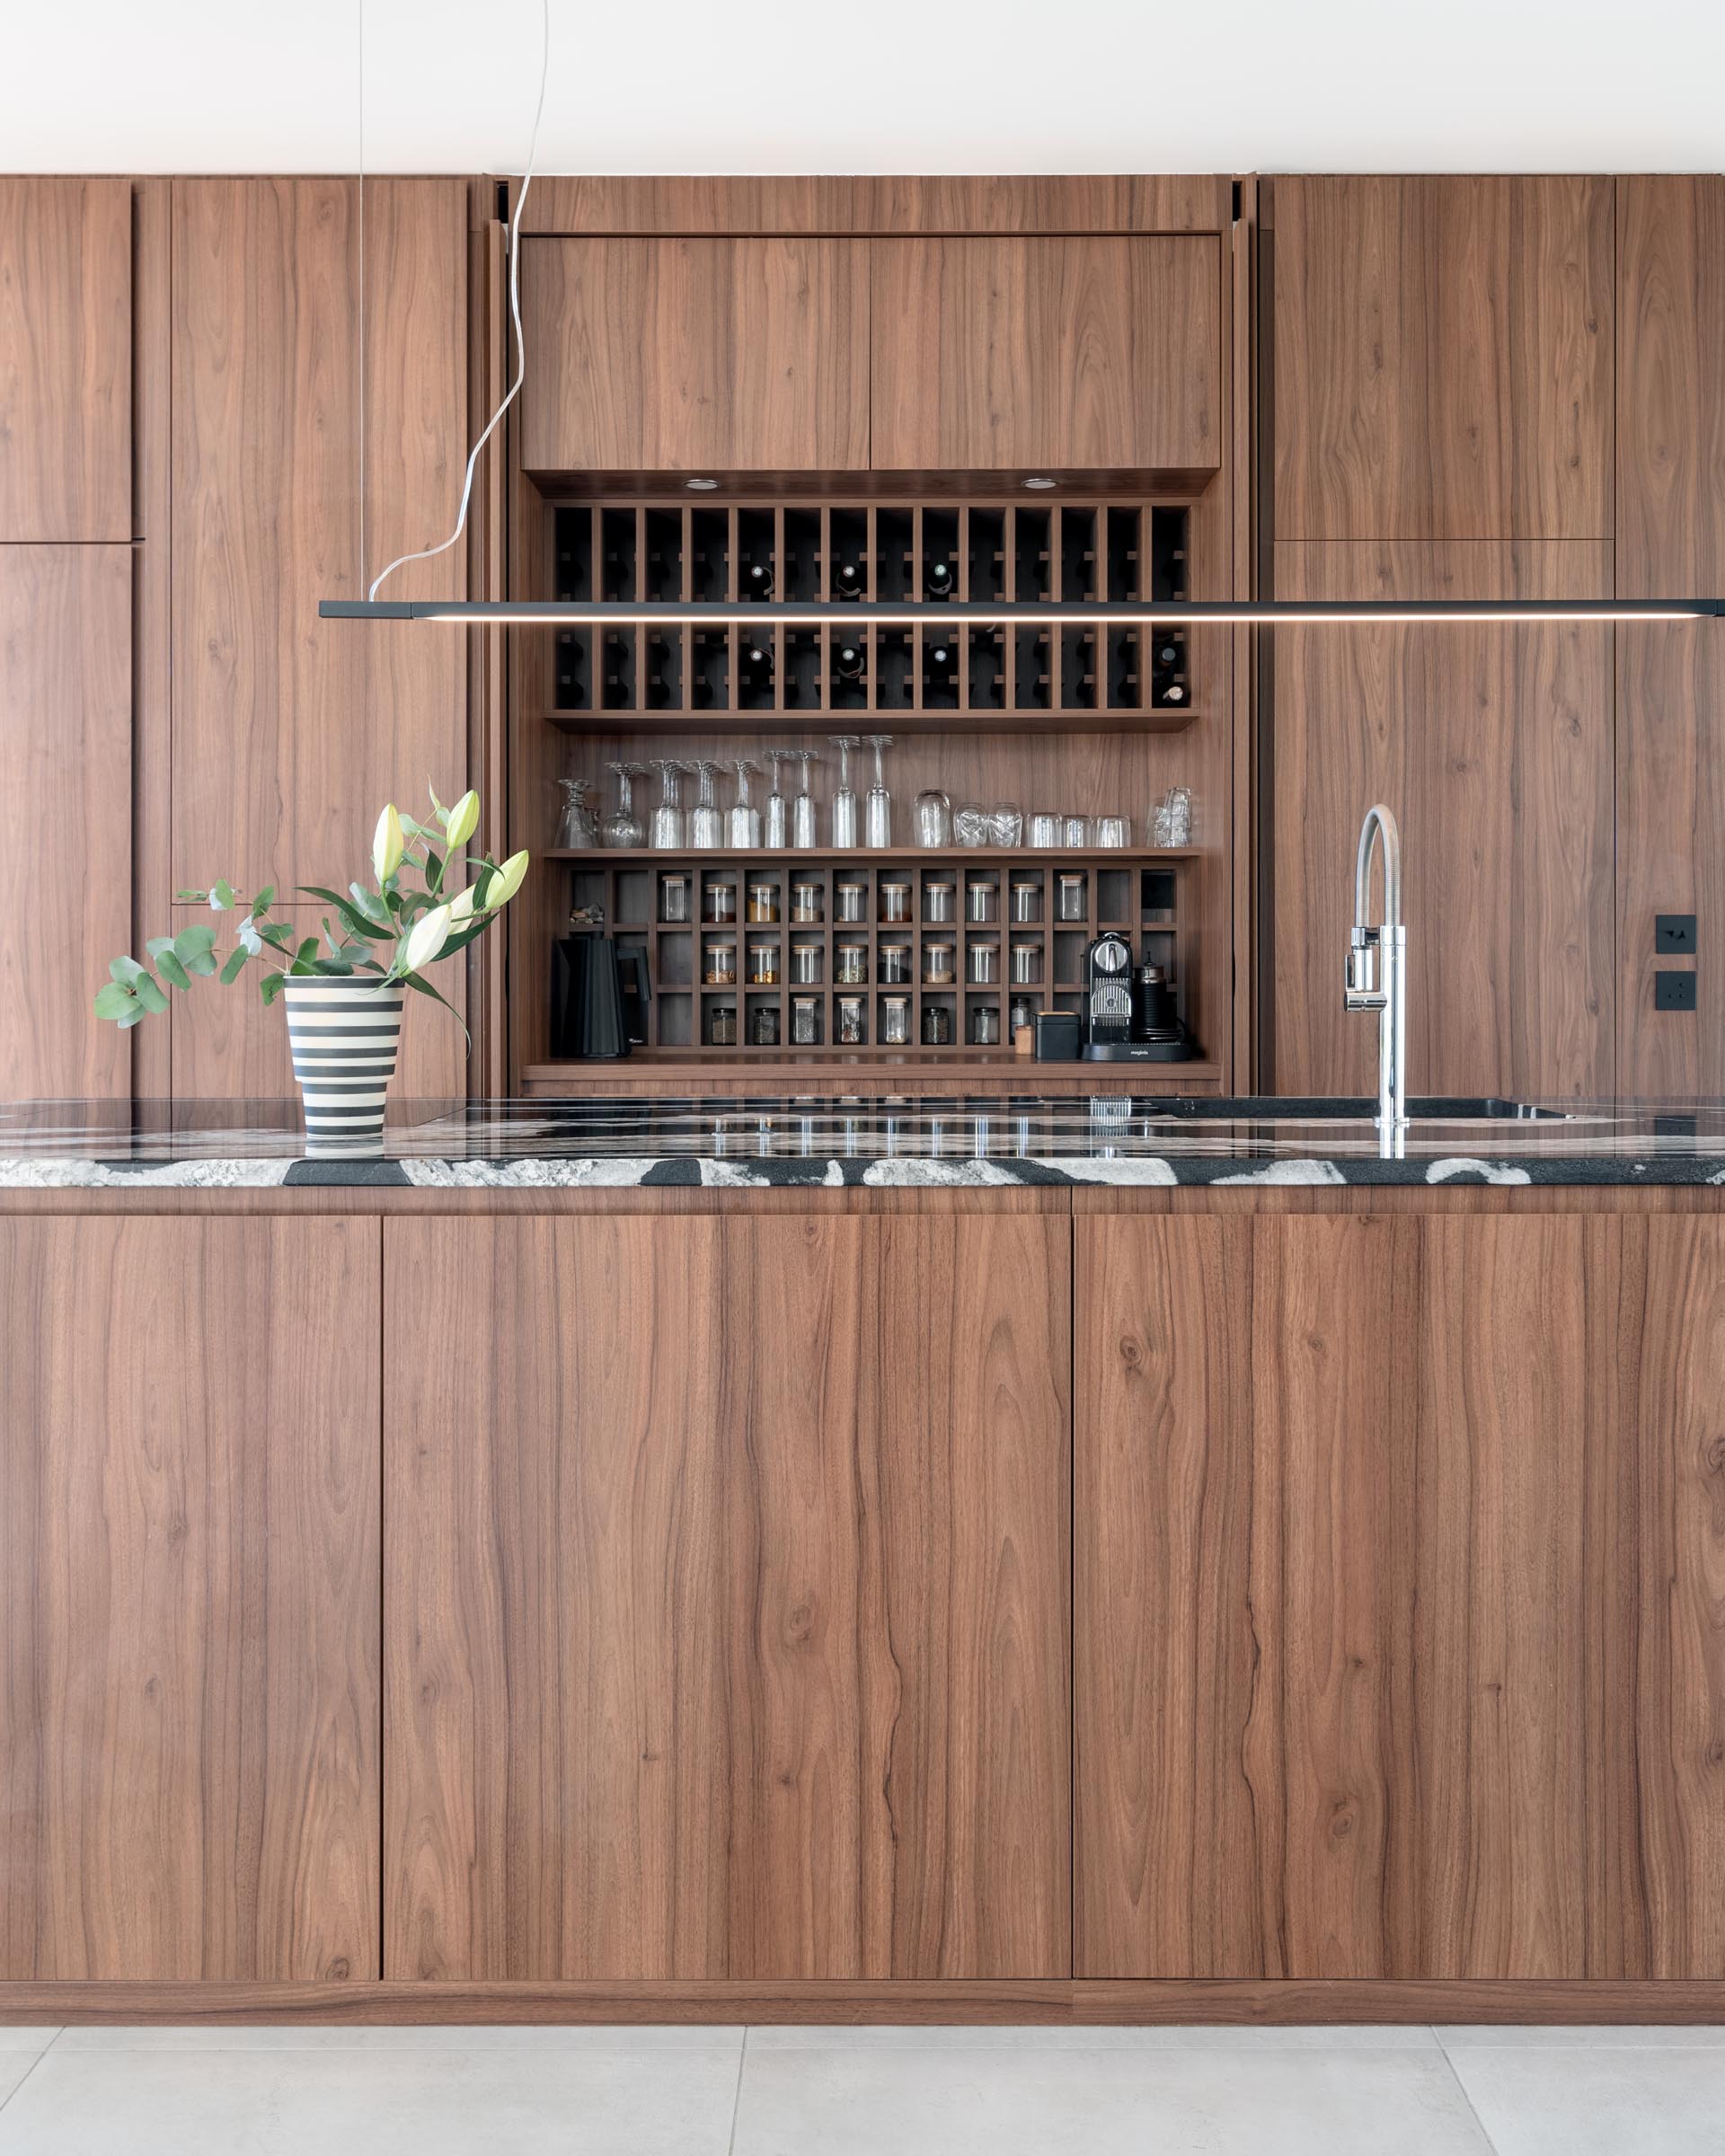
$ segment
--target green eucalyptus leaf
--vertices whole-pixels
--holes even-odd
[[[221,968],[220,979],[223,985],[231,985],[240,975],[252,953],[243,942],[235,947]]]
[[[267,910],[275,895],[275,886],[267,884],[257,895],[252,903],[252,911],[253,915],[260,915]]]
[[[303,939],[295,954],[291,971],[298,976],[314,971],[314,963],[317,954],[318,941],[316,936]]]
[[[156,1014],[165,1012],[169,1006],[168,996],[152,975],[140,969],[138,976],[133,985],[138,1000],[145,1010]]]
[[[96,990],[94,1000],[94,1012],[101,1019],[126,1021],[131,1013],[142,1014],[137,1000],[129,988],[116,981],[111,981]]]
[[[123,1030],[139,1024],[146,1013],[141,1004],[134,1003],[132,1008],[119,1019],[118,1023]]]
[[[209,891],[199,889],[180,889],[174,894],[177,900],[201,903],[208,903],[210,896]]]
[[[287,976],[279,972],[268,971],[261,976],[260,984],[261,998],[266,1006],[271,1004],[285,989]]]
[[[175,955],[184,963],[189,963],[193,956],[199,952],[208,952],[213,949],[216,939],[216,930],[211,924],[193,923],[182,931],[174,940]]]
[[[175,940],[172,936],[164,935],[147,939],[146,945],[146,952],[153,960],[159,959],[164,951],[172,952],[175,948]]]
[[[231,910],[236,902],[236,895],[232,886],[224,879],[218,879],[213,886],[208,895],[208,905],[215,910]]]
[[[124,955],[111,961],[109,971],[112,980],[128,987],[134,987],[140,976],[146,975],[146,968],[133,958]]]
[[[157,967],[163,979],[171,986],[184,992],[190,988],[190,977],[171,947],[156,954]]]

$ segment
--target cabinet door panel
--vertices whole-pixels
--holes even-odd
[[[1725,1227],[1713,1218],[1554,1215],[1137,1219],[1101,1214],[1078,1223],[1077,1418],[1076,1967],[1081,1976],[1406,1979],[1715,1977],[1725,1972],[1725,1929],[1716,1884],[1725,1856],[1720,1580],[1725,1574],[1725,1468],[1709,1402],[1725,1352]]]
[[[131,426],[132,231],[130,182],[122,179],[0,176],[0,543],[128,542],[133,536]]]
[[[93,1000],[111,960],[131,944],[131,698],[132,560],[128,547],[102,546],[0,546],[0,1099],[111,1097],[130,1091],[130,1037],[93,1015]]]
[[[1287,628],[1277,634],[1274,693],[1269,1071],[1274,1091],[1368,1095],[1376,1090],[1376,1028],[1342,1007],[1339,981],[1353,906],[1353,866],[1360,820],[1372,801],[1387,802],[1401,824],[1411,958],[1408,985],[1409,1056],[1416,1091],[1594,1099],[1612,1092],[1614,1026],[1613,632],[1607,625]],[[1595,597],[1610,590],[1610,550],[1594,545],[1278,544],[1277,595],[1287,599]]]
[[[1069,1967],[1066,1580],[1067,1230],[1049,1217],[698,1217],[388,1224],[386,1965],[394,1975],[446,1978],[1050,1975]]]
[[[1614,182],[1588,177],[1318,177],[1281,178],[1273,182],[1275,537],[1310,540],[1601,539],[1612,535]]]
[[[1220,243],[1208,235],[1127,238],[952,238],[882,241],[872,243],[871,464],[885,471],[1210,471],[1220,464]]]
[[[530,362],[524,389],[523,463],[534,471],[859,471],[868,464],[868,260],[862,242],[798,238],[703,239],[539,238],[525,243],[522,272],[524,334]]]
[[[8,1979],[325,1980],[378,1975],[379,1229],[376,1221],[11,1217],[0,1225],[0,1337],[9,1392],[0,1445],[0,1973]]]

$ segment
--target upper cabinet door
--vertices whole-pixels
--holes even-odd
[[[1277,180],[1274,195],[1275,535],[1281,540],[1599,539],[1612,536],[1614,251],[1612,181],[1575,176],[1550,178],[1316,178]]]
[[[635,239],[542,237],[525,243],[522,284],[526,351],[523,463],[535,471],[843,472],[868,465],[868,262],[863,243],[806,238]]]
[[[884,471],[1211,471],[1221,464],[1221,268],[1218,241],[1208,234],[1173,237],[920,238],[873,243],[871,358],[872,466]]]
[[[132,537],[131,407],[131,190],[126,180],[0,177],[0,543],[126,541]]]

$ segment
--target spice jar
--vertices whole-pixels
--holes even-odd
[[[1042,966],[1042,951],[1039,941],[1026,939],[1013,939],[1010,951],[1011,980],[1016,985],[1032,984],[1040,981]]]
[[[951,923],[956,917],[956,887],[950,881],[930,881],[924,884],[924,920],[933,923]]]
[[[973,1045],[985,1046],[998,1045],[1000,1038],[1000,1017],[998,1010],[992,1004],[976,1006],[971,1014],[970,1037]]]
[[[970,880],[967,886],[967,918],[973,923],[991,923],[998,919],[999,889],[997,882],[993,880]]]
[[[684,923],[689,920],[689,877],[686,874],[668,874],[661,876],[659,885],[659,918],[662,923]]]
[[[907,882],[884,879],[880,886],[880,918],[884,923],[907,923],[910,919],[911,887]]]
[[[845,984],[862,984],[867,981],[868,945],[862,942],[841,942],[836,946],[836,981]]]
[[[708,1043],[713,1046],[731,1047],[737,1044],[736,1008],[734,1004],[723,1004],[712,1007],[708,1015]]]
[[[777,985],[780,979],[780,960],[778,945],[772,941],[751,941],[748,947],[748,978],[751,985],[764,986]]]
[[[866,884],[857,881],[842,881],[836,884],[835,893],[835,919],[841,923],[861,923],[866,918]]]
[[[791,888],[791,921],[801,923],[818,923],[823,918],[822,886],[817,882],[794,882]]]
[[[774,923],[779,921],[779,887],[775,882],[752,881],[748,885],[748,921],[751,923]]]
[[[882,997],[880,1038],[883,1045],[896,1046],[907,1044],[909,1037],[908,997],[894,995]]]
[[[837,1038],[840,1043],[851,1045],[863,1044],[866,1037],[863,1012],[863,999],[857,995],[842,995],[837,1000]]]
[[[1085,918],[1087,888],[1086,879],[1082,873],[1063,873],[1057,877],[1057,917],[1063,921],[1082,921]]]
[[[1039,921],[1042,914],[1042,886],[1041,878],[1013,879],[1010,890],[1010,914],[1013,922],[1022,923]]]
[[[737,886],[733,880],[713,880],[704,886],[703,919],[710,923],[725,924],[735,923],[737,916]]]
[[[969,978],[973,983],[986,985],[998,980],[1000,955],[997,945],[991,943],[971,943],[969,953]]]
[[[907,983],[911,976],[911,952],[908,944],[883,943],[880,945],[878,953],[879,978],[883,983],[894,984]]]
[[[703,950],[703,983],[710,986],[735,985],[737,978],[737,947],[734,940],[708,941]]]
[[[793,984],[818,984],[822,978],[823,950],[819,943],[793,943],[790,954],[790,977]]]
[[[780,1043],[780,1012],[776,1004],[766,1004],[754,1008],[749,1014],[749,1038],[752,1045],[758,1047],[777,1047]]]
[[[792,996],[792,1036],[793,1044],[799,1046],[818,1045],[821,1038],[820,1015],[820,998],[814,996]]]
[[[941,1047],[951,1045],[952,1035],[952,1012],[945,1005],[929,1004],[924,1007],[922,1024],[922,1038],[925,1046]]]
[[[924,983],[933,985],[950,985],[954,981],[956,973],[956,951],[951,942],[930,941],[924,943],[923,956],[923,976]]]

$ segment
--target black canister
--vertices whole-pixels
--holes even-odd
[[[1133,990],[1133,1038],[1143,1042],[1172,1038],[1178,1034],[1178,1017],[1175,994],[1161,966],[1144,964],[1136,968]]]

